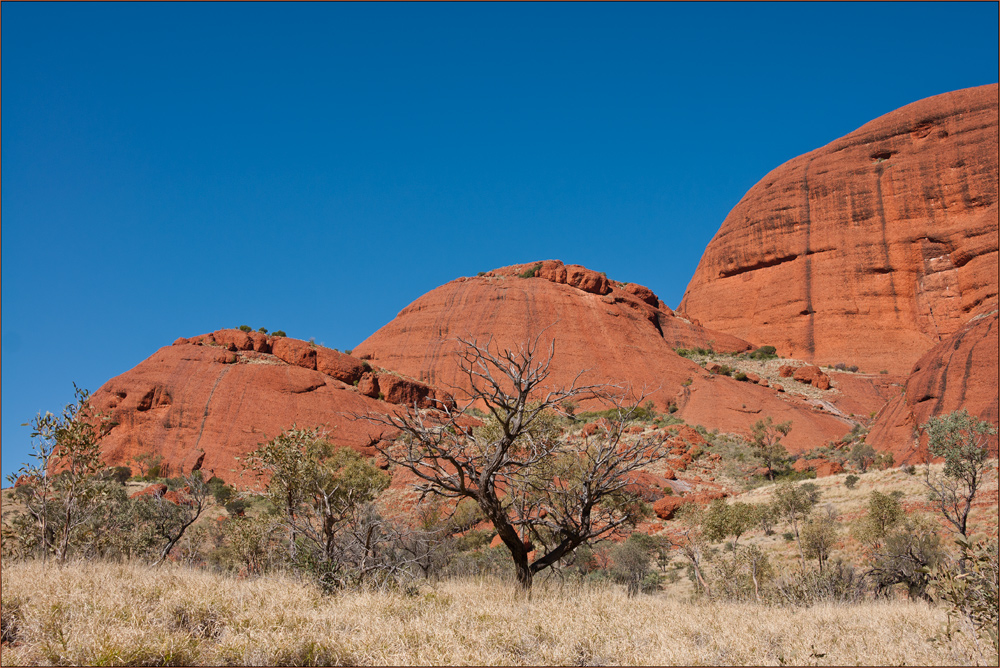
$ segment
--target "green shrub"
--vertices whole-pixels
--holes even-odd
[[[541,263],[538,263],[531,268],[518,275],[521,278],[532,278],[536,276],[538,271],[541,267]]]
[[[258,332],[266,335],[268,332],[267,328],[261,327],[258,330]]]
[[[276,330],[273,334],[274,337],[287,337],[286,333],[282,330]]]
[[[371,372],[372,370],[372,366],[366,361],[362,361],[361,365],[364,372]]]
[[[253,331],[251,327],[248,325],[243,324],[245,325],[240,325],[238,329],[243,332],[249,333],[249,332]]]
[[[232,516],[243,516],[247,508],[248,508],[252,505],[250,501],[238,498],[229,501],[224,506],[227,512]]]
[[[352,349],[345,349],[344,354],[349,355],[353,354],[352,353]]]
[[[853,490],[860,478],[857,475],[851,474],[845,478],[844,483],[847,488]]]
[[[772,359],[776,357],[776,349],[774,346],[766,345],[758,348],[750,352],[746,356],[753,359],[759,359],[761,360]]]
[[[746,381],[747,379],[747,374],[741,371],[737,372],[734,376],[735,380],[740,381]]]
[[[787,542],[791,542],[795,537],[793,532],[785,532],[783,533],[782,534],[782,538]]]
[[[728,365],[722,365],[720,369],[718,370],[717,374],[728,376],[732,376],[733,372],[733,368]]]
[[[477,273],[477,276],[480,277],[485,276],[486,272],[485,271],[481,271]]]
[[[378,394],[378,398],[380,401],[384,401],[385,399],[385,395],[384,393],[380,391]]]
[[[881,374],[888,374],[888,370],[887,370],[884,369],[879,372]]]

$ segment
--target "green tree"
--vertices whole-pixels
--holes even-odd
[[[963,540],[968,541],[968,519],[974,498],[985,483],[995,471],[990,461],[989,437],[996,434],[998,430],[989,423],[971,416],[965,409],[944,416],[934,417],[920,427],[928,435],[928,449],[929,455],[925,471],[924,481],[931,494],[932,502]],[[930,456],[944,458],[943,474],[933,475],[930,469]]]
[[[73,539],[90,520],[93,512],[101,509],[101,499],[111,488],[110,482],[97,480],[96,475],[103,467],[100,460],[100,441],[113,425],[110,419],[96,411],[91,405],[88,391],[74,386],[76,400],[65,407],[61,415],[40,414],[29,424],[32,429],[34,465],[26,465],[8,478],[13,484],[19,477],[30,482],[19,489],[21,500],[29,516],[33,519],[37,540],[44,562],[51,552],[59,562],[65,562],[71,550]]]
[[[821,574],[838,537],[839,527],[832,513],[822,514],[810,518],[803,528],[802,533],[802,544],[805,557],[817,559]]]
[[[612,557],[614,564],[612,575],[619,581],[625,583],[628,597],[633,597],[640,592],[644,579],[649,575],[651,570],[650,565],[652,554],[655,548],[654,542],[647,535],[640,533],[633,533],[628,540],[612,549]]]
[[[372,513],[371,502],[389,485],[389,476],[350,448],[333,446],[320,429],[300,429],[293,427],[248,455],[245,465],[263,479],[267,479],[267,496],[281,512],[281,523],[288,531],[291,558],[306,566],[319,576],[324,586],[341,585],[350,580],[365,580],[373,573],[387,566],[378,552],[384,541],[380,529],[380,520]],[[305,554],[297,553],[300,546],[305,548]]]
[[[703,526],[706,537],[715,542],[720,542],[730,536],[734,538],[734,547],[738,544],[739,537],[760,523],[763,509],[758,505],[739,502],[729,504],[723,499],[716,499],[710,504],[705,516]]]
[[[773,507],[776,515],[785,519],[792,528],[800,554],[803,570],[805,566],[805,558],[800,535],[800,527],[812,511],[819,499],[819,491],[814,483],[806,483],[796,486],[787,481],[778,485],[774,493]]]
[[[867,471],[870,466],[875,462],[877,455],[873,447],[862,441],[853,446],[848,460],[857,467],[859,471],[863,473]]]
[[[787,462],[789,455],[786,449],[781,443],[781,439],[789,433],[792,427],[792,422],[788,421],[783,423],[775,424],[769,415],[766,419],[758,420],[752,428],[750,445],[754,454],[767,468],[768,478],[773,481],[774,477],[774,467]]]

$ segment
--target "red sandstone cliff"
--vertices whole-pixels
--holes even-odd
[[[864,370],[906,374],[924,352],[961,329],[968,318],[995,309],[997,293],[998,88],[996,84],[934,96],[886,114],[844,137],[781,165],[756,184],[732,210],[707,248],[678,311],[708,327],[760,344],[774,344],[782,355],[818,362],[857,364]]]

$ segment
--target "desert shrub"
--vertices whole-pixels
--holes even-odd
[[[746,381],[747,379],[747,374],[741,371],[737,372],[734,376],[735,380],[740,381]]]
[[[859,371],[859,367],[856,365],[852,365],[847,368],[847,370],[853,373],[855,373]]]
[[[863,601],[867,596],[869,591],[865,577],[850,564],[838,559],[829,563],[823,571],[804,570],[791,572],[777,579],[774,584],[773,597],[779,604],[807,606],[825,602],[852,603]]]
[[[260,333],[267,335],[268,331],[265,327],[261,327],[256,330]]]
[[[612,577],[617,581],[626,585],[626,590],[629,597],[633,597],[641,591],[643,583],[651,571],[650,567],[652,547],[652,539],[647,535],[640,533],[633,533],[628,540],[612,549],[612,557],[614,564],[612,571]]]
[[[948,606],[949,623],[945,633],[947,641],[951,640],[950,623],[952,615],[960,620],[974,638],[980,638],[991,643],[994,655],[989,662],[995,664],[1000,650],[998,646],[998,625],[1000,621],[1000,592],[997,585],[1000,580],[1000,568],[998,564],[998,542],[995,537],[988,541],[983,541],[973,544],[960,538],[956,541],[965,556],[964,560],[948,560],[932,573],[931,584],[939,600]]]
[[[252,504],[249,500],[238,498],[229,501],[224,504],[225,509],[231,516],[242,517],[245,513],[245,512]]]
[[[840,362],[835,365],[834,366],[833,368],[837,370],[847,370],[847,366],[844,362]]]
[[[720,369],[718,370],[718,374],[728,376],[732,376],[734,371],[732,367],[728,365],[721,365]]]
[[[287,337],[286,333],[282,330],[275,330],[272,335],[275,337]]]
[[[385,400],[385,395],[381,390],[378,394],[378,400],[383,401]]]
[[[102,480],[111,480],[119,484],[124,485],[132,476],[132,469],[126,466],[119,466],[107,469],[99,474],[99,478]]]
[[[541,263],[537,264],[518,275],[521,278],[532,278],[536,276],[538,271],[541,267]]]
[[[846,477],[844,481],[844,485],[849,489],[853,490],[860,479],[857,475],[851,474]]]
[[[881,369],[879,373],[884,375],[887,374],[888,374],[888,370],[883,369],[882,371]]]
[[[20,598],[14,597],[3,597],[0,601],[0,644],[11,644],[17,642],[20,631],[20,627],[23,621],[21,607],[24,603]]]
[[[182,489],[185,486],[186,482],[184,477],[177,476],[177,477],[166,478],[165,481],[169,490],[173,490],[174,491]]]
[[[229,486],[219,477],[214,476],[206,483],[217,504],[223,506],[231,500],[235,494],[235,489]]]
[[[747,357],[755,359],[762,359],[760,360],[772,359],[776,357],[776,349],[774,346],[766,345],[754,350],[747,354]]]
[[[371,372],[372,370],[372,366],[366,361],[362,361],[361,365],[364,372]]]
[[[253,329],[248,325],[243,324],[245,325],[240,325],[238,329],[243,332],[248,333],[253,331]]]

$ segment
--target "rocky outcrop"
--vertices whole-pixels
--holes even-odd
[[[390,412],[401,402],[434,408],[449,397],[429,385],[373,367],[357,358],[302,341],[237,330],[222,330],[201,336],[178,339],[131,370],[109,381],[92,395],[93,405],[117,423],[102,442],[103,457],[111,465],[128,465],[135,454],[148,453],[159,454],[173,476],[199,469],[233,483],[239,481],[239,458],[290,426],[326,428],[331,441],[373,455],[372,446],[386,429],[352,417],[357,414]],[[368,397],[352,384],[377,375],[382,384]],[[386,400],[377,400],[381,390]]]
[[[869,372],[906,373],[925,351],[960,330],[969,318],[989,310],[997,295],[998,87],[994,84],[931,97],[886,114],[842,138],[779,166],[754,186],[733,209],[706,250],[678,311],[708,327],[757,343],[775,345],[781,355],[827,364],[854,364]]]
[[[841,416],[819,412],[798,398],[780,395],[777,391],[724,376],[713,376],[692,361],[675,354],[674,348],[714,347],[717,351],[738,352],[751,348],[745,341],[703,328],[670,312],[647,287],[607,280],[602,274],[582,268],[567,267],[557,260],[511,266],[448,283],[418,298],[392,321],[355,348],[354,354],[432,385],[468,389],[468,378],[460,372],[457,354],[461,347],[458,337],[492,343],[492,349],[518,347],[542,334],[541,347],[556,341],[548,384],[567,387],[581,371],[585,371],[579,382],[624,384],[639,392],[643,387],[661,411],[673,406],[680,418],[713,429],[748,434],[754,422],[769,415],[780,421],[791,419],[796,424],[785,443],[795,453],[843,436],[853,425]],[[378,391],[363,378],[358,388],[377,397]],[[598,278],[606,280],[610,291],[604,294]]]
[[[931,417],[962,409],[996,426],[998,422],[998,346],[998,314],[995,310],[971,320],[961,329],[934,347],[918,360],[906,382],[904,391],[885,406],[879,414],[866,439],[875,448],[893,453],[896,464],[923,462],[926,456],[926,439],[917,429]],[[997,443],[994,436],[991,442],[995,452]]]
[[[429,292],[401,311],[396,318],[356,347],[353,354],[432,385],[466,387],[469,380],[460,373],[456,355],[461,347],[457,337],[476,339],[484,343],[491,337],[494,348],[516,347],[541,335],[543,347],[555,340],[555,354],[549,383],[566,386],[584,369],[583,383],[623,382],[654,392],[652,399],[665,408],[675,389],[656,391],[658,387],[675,388],[700,368],[674,354],[673,348],[707,346],[713,340],[716,350],[739,351],[748,349],[750,344],[737,338],[707,330],[650,304],[652,291],[635,286],[632,293],[597,272],[554,260],[501,268],[477,277],[458,279]],[[534,268],[535,276],[520,278]]]

